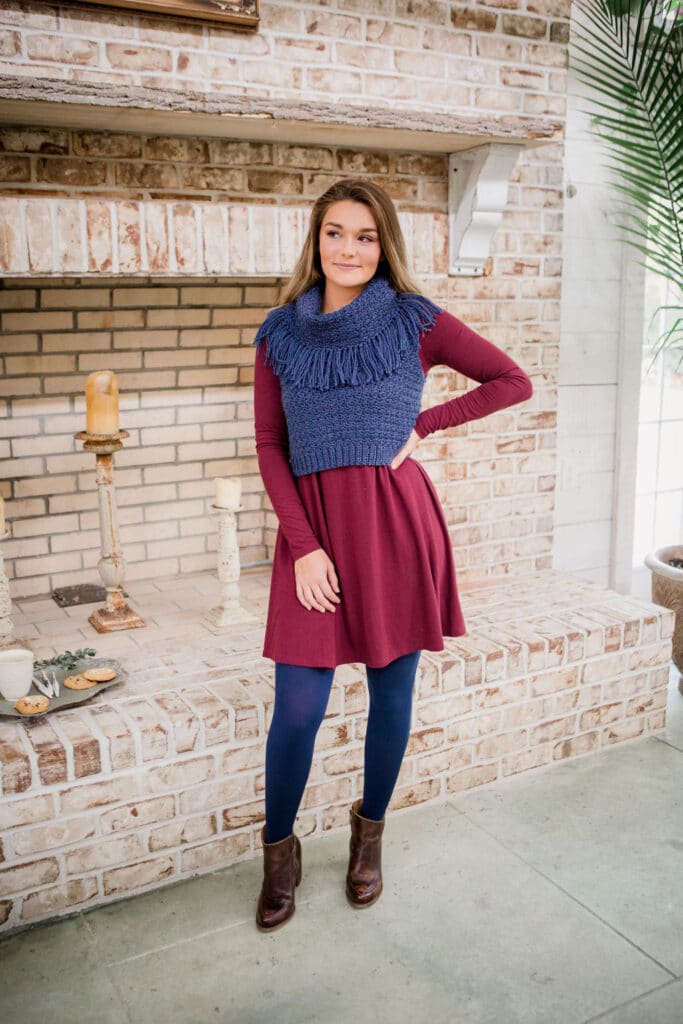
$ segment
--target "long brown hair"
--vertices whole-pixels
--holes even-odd
[[[358,178],[347,178],[336,181],[316,200],[311,210],[309,230],[300,255],[291,277],[284,286],[279,300],[282,305],[294,301],[304,292],[320,281],[324,280],[319,250],[320,229],[327,211],[332,204],[342,200],[352,200],[365,204],[373,214],[378,231],[381,254],[376,274],[385,276],[396,292],[420,292],[407,267],[405,243],[394,204],[387,192],[372,181]]]

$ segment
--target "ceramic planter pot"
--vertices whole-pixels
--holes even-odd
[[[675,614],[675,623],[673,637],[672,659],[680,674],[679,691],[683,694],[683,545],[676,545],[658,549],[653,553],[648,554],[645,559],[646,566],[652,570],[652,602],[673,610]],[[682,567],[669,564],[671,560],[677,560]]]

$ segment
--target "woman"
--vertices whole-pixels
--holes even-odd
[[[275,698],[265,757],[264,877],[256,914],[257,927],[267,931],[283,925],[295,911],[295,887],[301,880],[301,844],[292,830],[310,770],[316,733],[324,717],[336,665],[359,661],[366,665],[369,696],[363,794],[350,808],[351,840],[345,893],[353,907],[368,907],[382,891],[381,844],[384,820],[409,737],[414,677],[422,649],[443,650],[443,637],[465,634],[448,531],[437,493],[424,467],[410,456],[423,437],[530,398],[533,389],[528,375],[508,356],[420,293],[407,270],[404,242],[393,202],[380,186],[364,179],[341,179],[314,203],[307,239],[279,307],[271,311],[257,333],[254,388],[256,445],[260,472],[279,522],[275,549],[263,653],[275,661]],[[469,393],[420,413],[424,379],[431,366],[444,364],[481,383]]]

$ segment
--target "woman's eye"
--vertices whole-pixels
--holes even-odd
[[[333,229],[329,229],[326,233],[328,237],[333,237],[339,234],[339,232]],[[364,236],[359,236],[359,240],[363,241],[372,242],[375,240],[368,236],[362,235]]]

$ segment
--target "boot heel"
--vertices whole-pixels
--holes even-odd
[[[381,859],[382,849],[382,834],[384,829],[385,819],[377,820],[367,819],[359,813],[363,802],[359,799],[353,803],[350,813],[351,833],[349,859],[346,882],[346,893],[349,903],[356,908],[371,907],[379,898],[383,888]]]
[[[265,825],[261,832],[264,874],[263,882],[257,904],[256,923],[260,931],[271,931],[284,926],[295,912],[295,887],[301,881],[301,846],[298,838],[292,834],[281,840],[273,843],[265,843]]]

